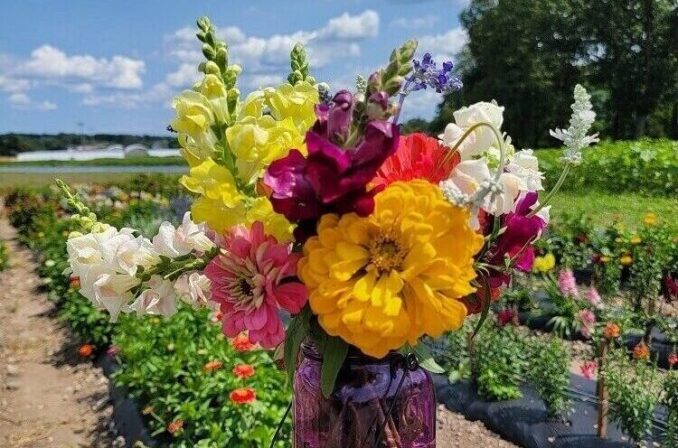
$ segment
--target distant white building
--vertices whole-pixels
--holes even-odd
[[[16,160],[19,161],[70,161],[68,160],[81,161],[99,159],[103,158],[122,159],[132,157],[142,157],[146,156],[159,157],[165,157],[180,156],[179,149],[163,148],[157,148],[149,149],[145,146],[141,144],[133,144],[126,147],[119,145],[112,145],[105,148],[79,147],[61,150],[43,151],[23,152],[18,154]]]

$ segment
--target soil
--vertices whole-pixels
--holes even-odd
[[[55,448],[92,447],[124,447],[124,440],[115,437],[111,417],[112,411],[108,396],[108,379],[89,360],[80,358],[78,354],[79,343],[57,322],[53,305],[48,300],[46,294],[39,291],[41,280],[34,271],[36,264],[30,251],[20,245],[15,239],[15,230],[0,216],[0,239],[6,241],[10,258],[10,268],[0,273],[0,447],[12,448],[45,447]]]
[[[437,432],[437,448],[511,448],[517,446],[500,438],[500,437],[485,427],[482,422],[473,422],[466,420],[463,415],[451,412],[442,405],[439,405],[437,420],[438,421]]]

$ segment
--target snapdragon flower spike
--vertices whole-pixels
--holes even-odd
[[[460,90],[463,86],[462,82],[459,78],[452,74],[453,64],[450,60],[443,62],[442,67],[438,68],[430,53],[426,53],[421,60],[413,60],[413,73],[407,80],[410,84],[408,90],[415,91],[429,88],[433,88],[439,93],[450,93]]]

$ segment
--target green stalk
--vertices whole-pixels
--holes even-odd
[[[527,216],[528,218],[533,216],[546,206],[548,203],[561,187],[571,168],[571,164],[568,162],[563,170],[557,182],[552,189],[546,196],[539,206],[530,212]]]

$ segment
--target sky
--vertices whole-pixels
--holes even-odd
[[[238,85],[242,93],[282,82],[289,71],[289,52],[297,41],[308,47],[312,73],[317,80],[327,82],[333,90],[353,87],[356,74],[367,75],[387,62],[391,50],[409,38],[419,39],[419,55],[427,51],[439,59],[452,59],[468,39],[459,24],[458,16],[468,0],[96,0],[0,0],[0,132],[45,133],[70,132],[166,135],[165,128],[172,118],[171,98],[198,79],[197,64],[201,61],[200,45],[195,36],[195,19],[207,15],[230,45],[230,60],[243,66]],[[421,92],[408,97],[403,113],[405,119],[414,117],[431,118],[440,97],[433,92]]]

